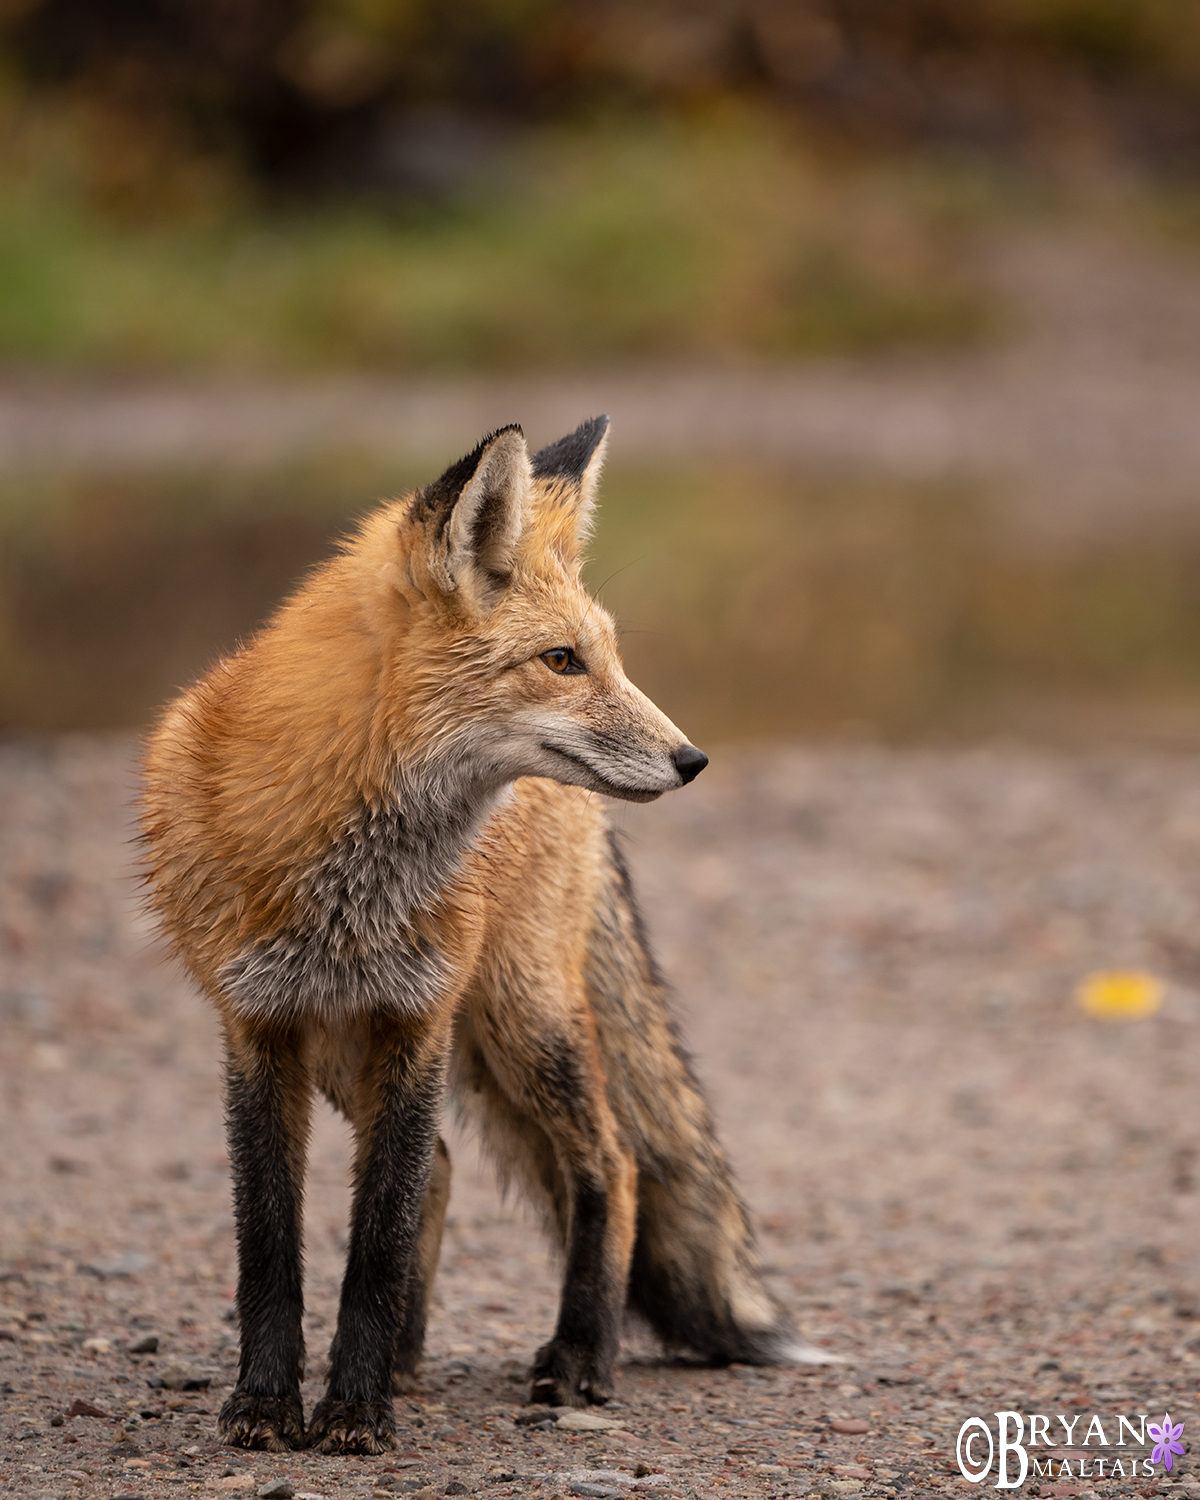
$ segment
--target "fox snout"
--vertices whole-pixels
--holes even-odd
[[[681,785],[688,785],[708,765],[708,757],[694,745],[687,743],[674,752],[672,761],[681,779]]]

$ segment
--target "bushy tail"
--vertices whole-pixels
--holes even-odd
[[[588,982],[612,1104],[639,1166],[637,1233],[630,1276],[629,1303],[671,1348],[687,1349],[714,1363],[772,1364],[806,1360],[791,1322],[764,1286],[747,1211],[737,1192],[707,1106],[670,1014],[665,984],[651,956],[619,846],[610,835],[611,872],[591,942]]]

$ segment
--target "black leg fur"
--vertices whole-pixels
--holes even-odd
[[[428,1184],[443,1093],[444,1057],[418,1058],[402,1036],[380,1030],[368,1050],[374,1106],[371,1119],[358,1131],[359,1145],[350,1241],[336,1333],[331,1347],[328,1386],[309,1421],[309,1445],[327,1453],[378,1454],[395,1447],[395,1419],[392,1401],[392,1369],[402,1323],[406,1289],[420,1230],[420,1213]]]
[[[553,1339],[536,1353],[531,1375],[531,1400],[554,1405],[602,1404],[612,1397],[614,1368],[619,1344],[621,1293],[612,1283],[611,1269],[605,1255],[608,1197],[604,1185],[575,1184],[572,1219],[558,1321]]]
[[[301,1229],[304,1161],[310,1092],[299,1039],[285,1034],[232,1041],[227,1052],[227,1131],[233,1176],[239,1267],[237,1302],[241,1329],[241,1357],[237,1387],[221,1408],[218,1425],[221,1439],[237,1446],[281,1451],[304,1446],[304,1423],[299,1388],[304,1361]]]
[[[430,1296],[438,1262],[450,1189],[451,1168],[449,1155],[443,1140],[439,1136],[436,1145],[429,1185],[425,1198],[417,1247],[406,1286],[393,1364],[392,1389],[395,1394],[408,1393],[416,1388],[416,1376],[423,1353]]]

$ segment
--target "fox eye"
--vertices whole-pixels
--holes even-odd
[[[576,656],[573,650],[568,647],[559,647],[543,653],[540,658],[551,670],[560,675],[572,675],[585,673],[586,669]]]

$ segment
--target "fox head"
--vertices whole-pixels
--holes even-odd
[[[492,434],[432,484],[385,511],[363,541],[386,549],[387,609],[404,617],[392,639],[383,687],[395,747],[409,763],[469,765],[482,781],[504,782],[537,775],[630,801],[647,801],[693,780],[708,760],[624,674],[611,617],[583,588],[580,550],[588,534],[609,421],[599,416],[529,458],[521,428],[511,425]]]

